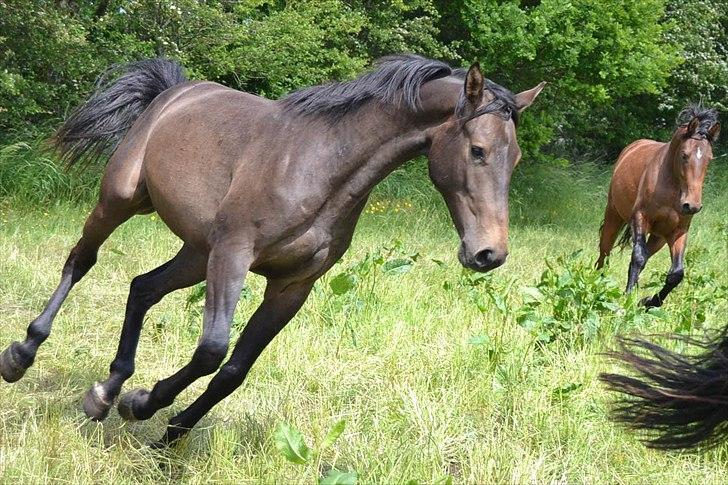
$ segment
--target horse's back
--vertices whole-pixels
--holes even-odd
[[[609,190],[609,203],[614,207],[625,222],[630,218],[638,196],[641,181],[651,162],[665,145],[665,143],[647,139],[641,139],[632,143],[623,149],[616,162]]]

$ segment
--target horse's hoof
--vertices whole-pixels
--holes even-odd
[[[141,400],[146,400],[149,394],[149,391],[142,389],[135,389],[122,395],[117,406],[120,416],[127,421],[134,421],[146,419],[148,417],[141,417],[137,414],[134,413],[134,406],[135,402],[139,402]]]
[[[658,298],[660,297],[652,296],[654,297],[649,297],[643,298],[639,303],[647,309],[661,307],[662,303],[662,301]]]
[[[22,378],[26,370],[19,362],[19,360],[15,355],[14,346],[19,345],[18,342],[14,342],[0,354],[0,374],[5,381],[12,383],[17,381]]]
[[[106,418],[113,402],[107,399],[104,389],[99,383],[95,383],[87,392],[84,397],[83,404],[83,409],[86,415],[94,421],[101,421]]]

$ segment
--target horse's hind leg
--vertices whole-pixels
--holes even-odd
[[[596,264],[596,268],[599,269],[603,267],[605,260],[609,255],[613,247],[621,229],[625,226],[625,222],[621,218],[615,209],[608,202],[605,212],[604,221],[600,231],[599,256],[598,260]]]
[[[84,412],[91,418],[97,420],[104,419],[121,389],[123,384],[134,373],[134,360],[145,314],[151,307],[172,291],[190,286],[204,280],[207,261],[207,254],[198,251],[185,244],[173,259],[146,274],[138,276],[131,283],[123,326],[116,356],[110,367],[110,375],[105,381],[95,384],[86,394],[83,404]]]
[[[650,255],[647,248],[646,235],[649,231],[648,223],[643,213],[638,211],[632,217],[630,222],[632,237],[633,249],[628,274],[628,281],[626,291],[628,294],[637,285],[640,273],[642,272]]]
[[[0,373],[7,382],[15,382],[21,378],[34,361],[39,346],[48,338],[54,318],[72,288],[89,270],[96,262],[99,247],[117,227],[133,215],[135,211],[120,204],[100,202],[88,217],[84,227],[82,236],[71,252],[63,268],[60,282],[43,311],[28,327],[24,342],[13,342],[0,356]]]

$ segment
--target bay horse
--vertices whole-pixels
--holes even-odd
[[[212,407],[240,386],[260,353],[300,309],[316,281],[339,260],[349,246],[356,223],[374,186],[405,161],[426,154],[430,178],[445,200],[461,242],[458,255],[462,265],[482,273],[502,265],[507,257],[508,195],[512,171],[522,155],[515,136],[519,114],[533,102],[546,83],[516,94],[485,78],[476,62],[467,71],[414,55],[384,57],[374,69],[353,80],[305,88],[274,102],[211,82],[187,81],[179,64],[161,58],[136,62],[101,79],[97,91],[64,122],[56,136],[56,144],[67,163],[98,159],[111,153],[102,180],[99,201],[88,217],[82,235],[66,261],[59,284],[42,313],[29,325],[24,342],[13,342],[0,356],[0,373],[7,382],[18,381],[33,362],[40,345],[49,337],[53,320],[71,289],[96,262],[98,249],[114,229],[134,215],[155,212],[184,243],[172,260],[132,280],[117,352],[107,379],[94,384],[84,397],[83,409],[92,420],[104,419],[134,370],[135,353],[146,312],[168,293],[207,280],[201,337],[189,363],[175,374],[156,383],[151,390],[135,389],[120,397],[117,411],[126,420],[145,420],[168,405],[197,378],[217,372],[204,392],[188,407],[171,419],[159,446],[175,441],[193,427]],[[231,322],[248,270],[267,278],[263,301],[247,323],[227,362],[218,370],[227,354]]]
[[[611,251],[622,228],[627,225],[623,238],[625,244],[631,235],[633,248],[628,273],[627,292],[632,292],[648,259],[665,245],[669,246],[672,263],[663,288],[656,294],[641,301],[647,307],[660,307],[668,295],[682,280],[684,275],[684,254],[686,247],[687,235],[693,216],[702,209],[702,189],[708,165],[713,157],[712,144],[718,137],[721,128],[716,111],[691,104],[678,115],[678,126],[668,143],[644,139],[633,142],[622,151],[616,163],[609,189],[608,200],[600,232],[599,255],[596,267],[601,268]]]
[[[699,447],[708,448],[725,442],[728,438],[728,324],[715,337],[698,339],[681,336],[672,336],[701,350],[697,354],[683,355],[667,349],[641,337],[619,339],[619,350],[609,353],[613,358],[627,366],[635,376],[606,373],[599,375],[607,388],[620,394],[611,411],[612,419],[634,430],[644,432],[642,440],[648,447],[660,449],[689,449]]]

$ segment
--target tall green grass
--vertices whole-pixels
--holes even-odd
[[[99,187],[101,167],[92,167],[86,171],[66,169],[55,160],[44,138],[38,138],[30,143],[18,142],[0,146],[0,197],[13,199],[22,204],[49,204],[61,201],[75,203],[93,200]]]
[[[176,449],[156,452],[143,445],[160,437],[167,420],[201,393],[210,378],[195,383],[176,403],[147,422],[124,423],[114,411],[102,424],[88,422],[80,409],[80,398],[93,381],[105,377],[117,343],[130,279],[171,258],[180,244],[155,215],[137,216],[116,231],[102,249],[98,264],[73,291],[57,318],[53,333],[24,379],[13,385],[0,382],[0,482],[239,483],[314,483],[331,469],[357,473],[359,483],[526,483],[723,483],[728,462],[728,445],[704,454],[664,454],[645,449],[636,437],[612,425],[606,418],[609,397],[596,379],[599,372],[614,369],[601,355],[619,331],[700,333],[725,324],[728,245],[728,169],[722,161],[711,166],[704,204],[691,229],[686,280],[669,298],[661,314],[647,316],[621,295],[629,254],[617,252],[603,276],[592,272],[610,169],[587,164],[567,168],[524,163],[517,168],[512,189],[510,255],[506,265],[483,278],[461,270],[456,257],[458,240],[442,201],[429,182],[422,161],[397,171],[374,192],[348,253],[316,286],[304,308],[259,359],[242,388],[218,405]],[[0,346],[21,337],[56,285],[60,269],[94,200],[92,172],[77,179],[60,171],[40,185],[30,178],[12,178],[11,164],[33,163],[24,147],[3,164],[0,206]],[[150,312],[142,336],[135,375],[125,388],[148,387],[189,361],[200,332],[199,288],[173,293]],[[298,430],[307,444],[321,453],[303,464],[291,463],[280,451],[275,433],[287,425]],[[252,274],[235,316],[233,339],[260,301],[264,280]],[[647,264],[640,296],[662,281],[670,258],[662,252]],[[571,297],[596,302],[590,311],[568,304],[564,313],[555,311],[557,302]],[[334,278],[350,271],[356,282],[344,292],[332,289]],[[330,447],[321,447],[328,432],[343,419],[345,431]],[[366,272],[362,263],[379,255],[385,259]],[[595,324],[598,331],[584,338],[584,323]],[[530,326],[523,315],[532,310],[539,326]],[[535,305],[533,287],[549,297]],[[584,321],[568,329],[567,320]],[[543,329],[556,337],[539,338]]]

